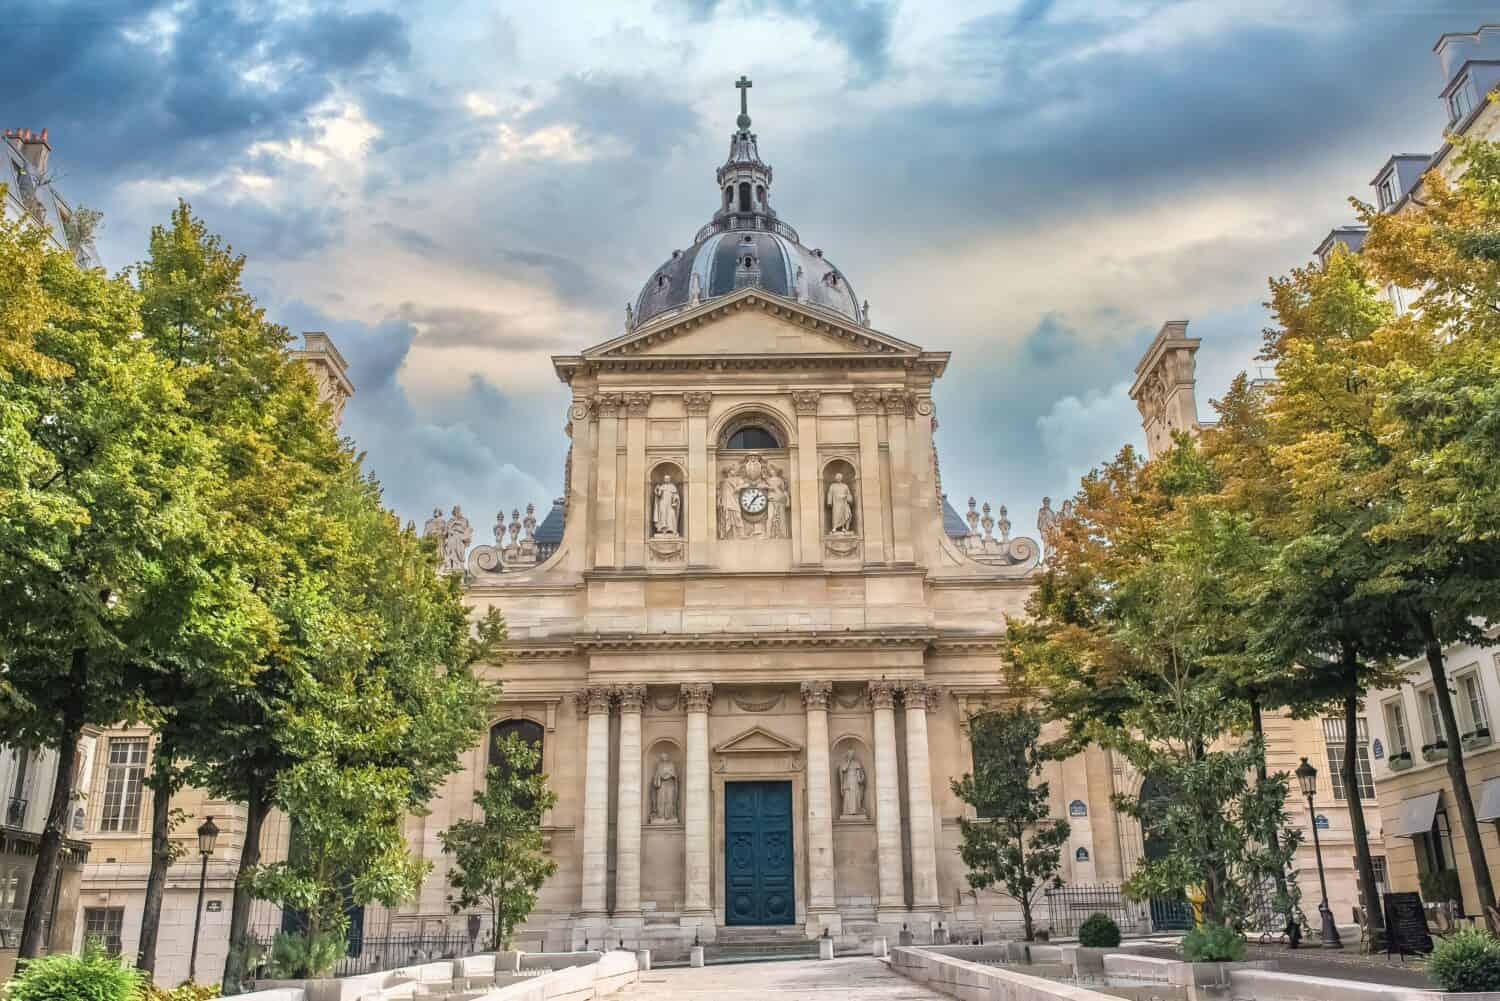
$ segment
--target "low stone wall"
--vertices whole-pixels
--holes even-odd
[[[891,968],[906,977],[933,989],[965,1001],[1119,1001],[1116,996],[1023,974],[1010,969],[984,965],[924,948],[898,947],[891,954]]]
[[[306,993],[300,988],[275,988],[236,995],[237,999],[255,1001],[306,1001]]]
[[[475,1001],[588,1001],[614,993],[638,979],[638,964],[635,952],[617,951],[608,953],[501,954],[497,980],[508,981],[479,996]],[[262,1001],[401,1001],[415,997],[423,985],[461,984],[466,976],[480,973],[475,967],[484,966],[483,957],[468,957],[463,960],[448,960],[409,966],[390,971],[343,978],[290,981],[259,981],[255,992],[242,996]],[[518,959],[520,970],[533,972],[522,978],[506,976],[507,968],[513,969]]]
[[[1371,984],[1336,979],[1320,978],[1257,970],[1237,971],[1230,973],[1230,995],[1233,1001],[1500,1001],[1500,992],[1455,993]]]

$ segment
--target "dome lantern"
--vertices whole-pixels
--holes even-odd
[[[749,130],[751,119],[748,113],[748,89],[754,84],[744,75],[734,84],[740,91],[741,109],[736,121],[737,131],[731,135],[729,155],[725,163],[718,170],[716,176],[721,195],[719,211],[715,215],[716,220],[730,220],[729,228],[767,228],[763,222],[776,216],[768,204],[773,169],[760,158],[756,135]],[[762,217],[762,221],[756,222],[756,216]]]

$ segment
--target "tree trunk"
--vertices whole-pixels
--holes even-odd
[[[69,682],[78,697],[70,700],[65,710],[59,737],[57,768],[47,820],[39,842],[18,951],[19,959],[37,958],[45,944],[45,932],[50,922],[55,883],[60,870],[60,862],[69,809],[78,743],[82,735],[82,690],[86,680],[87,650],[79,648],[73,651]]]
[[[171,863],[171,796],[175,782],[172,775],[171,752],[168,741],[164,739],[156,744],[152,786],[153,795],[151,858],[143,905],[140,936],[136,967],[149,974],[154,973],[160,918],[167,876]]]
[[[1265,737],[1262,705],[1258,695],[1251,695],[1250,702],[1253,734],[1260,744],[1261,750],[1256,763],[1257,785],[1263,787],[1268,780],[1268,770],[1265,754]],[[1278,868],[1274,878],[1276,887],[1280,900],[1288,903],[1287,917],[1290,922],[1294,917],[1291,910],[1285,871]],[[1280,855],[1279,831],[1273,826],[1269,833],[1269,842],[1273,853]]]
[[[1478,895],[1481,914],[1495,904],[1495,896],[1468,783],[1459,727],[1449,688],[1442,648],[1432,615],[1425,611],[1416,614],[1417,625],[1421,634],[1448,745],[1447,767],[1453,794],[1459,813]]]
[[[247,883],[247,873],[259,864],[261,834],[264,821],[270,809],[270,804],[263,787],[252,783],[246,805],[246,825],[232,900],[229,935],[230,946],[227,954],[222,982],[224,995],[231,995],[240,992],[247,962],[249,948],[248,923],[252,902]]]
[[[1030,901],[1022,897],[1020,901],[1022,911],[1024,931],[1024,940],[1031,943],[1034,939],[1034,923]]]
[[[1347,807],[1350,816],[1352,837],[1354,842],[1359,889],[1369,936],[1369,948],[1372,953],[1384,946],[1384,926],[1382,909],[1376,895],[1374,874],[1358,779],[1358,706],[1360,693],[1358,663],[1354,649],[1346,645],[1343,652],[1347,685],[1344,698],[1345,739],[1342,768]]]

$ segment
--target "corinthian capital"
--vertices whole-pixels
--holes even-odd
[[[651,393],[626,393],[624,397],[624,402],[630,416],[639,417],[645,416],[649,408]]]
[[[600,417],[617,417],[622,400],[620,393],[600,393],[593,397],[593,403],[595,414]]]
[[[817,415],[821,393],[816,390],[795,390],[791,395],[795,410],[798,414],[807,415]]]
[[[687,713],[710,711],[713,699],[713,685],[706,683],[682,684],[681,690]]]
[[[911,710],[918,710],[931,711],[937,708],[941,692],[939,688],[925,682],[909,682],[903,686],[903,696],[906,707]]]
[[[706,416],[709,411],[712,396],[711,392],[684,392],[683,399],[685,409],[689,416]]]
[[[873,709],[894,709],[898,686],[896,682],[882,681],[869,682],[868,687],[869,697]]]
[[[596,685],[577,690],[572,697],[580,719],[596,714],[609,714],[612,691],[608,686]]]
[[[800,686],[802,702],[805,708],[811,710],[825,710],[829,708],[832,689],[830,682],[803,681]]]
[[[640,713],[643,708],[647,693],[646,686],[641,684],[626,684],[617,687],[616,692],[619,706],[622,713]]]
[[[874,389],[855,389],[852,394],[855,408],[858,413],[879,413],[881,404],[881,391]]]

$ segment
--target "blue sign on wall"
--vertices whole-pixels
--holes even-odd
[[[1315,827],[1319,830],[1325,830],[1329,829],[1329,821],[1326,815],[1315,815]]]
[[[1374,760],[1381,760],[1384,756],[1383,744],[1379,738],[1375,738],[1372,743],[1372,752]]]
[[[1075,799],[1069,805],[1069,815],[1073,817],[1084,817],[1088,815],[1087,805],[1083,801]]]
[[[1075,860],[1079,862],[1086,862],[1090,860],[1089,850],[1085,847],[1078,847],[1075,853]]]

